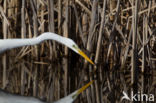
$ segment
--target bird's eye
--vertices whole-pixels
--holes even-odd
[[[73,45],[74,48],[77,46]]]
[[[75,45],[72,45],[73,48],[79,48]]]

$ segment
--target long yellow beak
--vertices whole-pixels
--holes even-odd
[[[93,79],[92,81],[85,85],[77,91],[77,92],[73,97],[73,98],[76,97],[89,87],[94,81]]]
[[[94,81],[93,79],[92,81],[87,84],[78,90],[77,95],[81,94],[84,90],[88,88]]]
[[[83,57],[89,62],[94,65],[93,61],[89,59],[89,57],[83,52],[79,49],[77,49],[79,54]]]

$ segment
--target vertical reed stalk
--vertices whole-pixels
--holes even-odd
[[[65,58],[63,58],[63,62],[64,76],[64,82],[63,80],[64,88],[64,95],[66,96],[67,95],[68,85],[68,58],[67,60],[68,54],[68,49],[66,46],[64,49]],[[65,19],[64,26],[63,30],[64,28],[63,32],[64,30],[63,36],[68,37],[68,32],[69,34],[68,30],[68,26],[69,20],[68,22],[69,19],[68,14],[69,16],[68,5],[69,1],[68,0],[66,1],[65,12]]]
[[[62,28],[61,24],[62,20],[62,0],[58,0],[58,34],[61,34],[62,30],[61,28]]]
[[[37,19],[38,21],[37,14],[37,2],[33,0],[31,0],[30,3],[31,3],[31,7],[33,12],[33,24],[34,36],[37,37],[38,35],[38,24]],[[37,96],[38,86],[37,87],[38,81],[37,79],[38,75],[38,67],[36,64],[34,67],[34,72],[33,85],[33,96]],[[38,55],[38,49],[36,45],[35,47],[35,52],[36,60],[38,61],[39,60]]]
[[[21,37],[24,38],[26,37],[26,31],[25,18],[25,0],[22,0],[22,4],[21,13],[21,22],[22,20],[21,25]],[[24,68],[21,68],[21,94],[24,95],[25,85],[25,73]],[[23,67],[23,62],[22,65],[21,67]]]
[[[49,31],[51,32],[55,32],[54,21],[54,0],[48,0],[48,12],[49,26]],[[50,59],[54,58],[52,57],[56,58],[57,57],[56,50],[56,45],[54,41],[53,42],[53,47],[51,43],[49,43],[50,47]]]
[[[132,0],[132,4],[133,6],[131,7],[135,9],[132,9],[133,16],[132,21],[133,30],[132,41],[132,60],[131,75],[131,83],[133,88],[132,89],[133,92],[136,93],[137,93],[137,88],[138,74],[138,62],[137,64],[138,60],[138,52],[137,48],[138,50],[137,45],[137,30],[138,26],[137,28],[138,24],[137,26],[138,20],[138,4],[139,0],[135,0],[135,8],[134,5],[134,0]]]
[[[4,54],[2,59],[3,63],[2,61],[3,67],[3,88],[5,88],[7,84],[7,61],[6,54]],[[7,38],[7,28],[8,30],[7,22],[4,17],[3,19],[3,38]],[[4,13],[6,14],[7,10],[7,1],[5,0],[3,6]]]
[[[103,2],[103,9],[101,15],[101,21],[99,35],[97,45],[95,59],[95,64],[98,64],[100,54],[101,44],[102,39],[103,35],[102,35],[104,31],[103,32],[104,28],[105,20],[106,6],[107,1],[105,0]],[[101,94],[99,93],[95,95],[97,96],[95,97],[99,100],[96,101],[101,102],[103,102],[99,99],[101,98],[99,97],[103,95],[99,95]],[[95,81],[95,85],[97,85],[97,86],[94,87],[97,87],[98,90],[99,91],[100,89],[99,90],[100,85],[99,88],[98,85],[97,81],[96,83]],[[98,67],[94,66],[95,69],[98,69],[96,68]],[[100,72],[100,77],[102,75]]]

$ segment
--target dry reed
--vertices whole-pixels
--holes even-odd
[[[55,42],[48,41],[36,46],[26,47],[10,50],[0,55],[0,87],[12,92],[24,95],[35,96],[41,98],[46,98],[47,101],[54,101],[67,95],[81,86],[86,82],[95,79],[95,83],[87,91],[83,93],[77,101],[77,103],[117,103],[121,102],[122,92],[124,89],[129,95],[131,90],[138,91],[142,91],[143,93],[156,95],[156,39],[156,21],[155,17],[156,13],[156,4],[155,0],[76,0],[11,0],[0,0],[0,38],[31,38],[37,36],[46,31],[54,32],[66,37],[72,38],[87,55],[96,63],[96,67],[89,64],[81,57],[65,47]]]

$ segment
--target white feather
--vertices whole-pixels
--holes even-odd
[[[0,89],[0,103],[48,103],[43,101],[42,101],[39,99],[32,97],[23,96],[19,95],[12,94],[4,91]],[[73,102],[77,97],[79,95],[75,94],[79,91],[78,90],[61,99],[55,102],[52,103],[73,103]]]
[[[29,38],[21,39],[22,38],[16,39],[0,39],[0,53],[1,53],[7,50],[20,47],[24,46],[28,46],[38,44],[46,40],[52,40],[56,41],[65,45],[77,53],[79,52],[74,48],[73,49],[73,45],[77,46],[75,42],[72,40],[68,38],[64,37],[61,36],[54,33],[48,32],[46,32],[37,37],[33,38]]]

